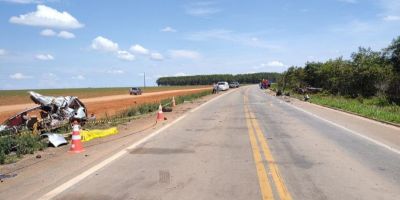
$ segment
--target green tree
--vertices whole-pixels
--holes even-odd
[[[172,77],[163,77],[159,78],[156,82],[159,86],[164,85],[164,86],[171,85],[210,85],[217,82],[221,81],[225,81],[230,82],[237,81],[242,84],[250,84],[259,83],[263,79],[267,79],[275,83],[280,75],[279,73],[272,73],[262,72],[264,73],[242,74],[233,75],[231,74],[225,74],[203,75],[188,76]]]
[[[307,62],[304,68],[304,82],[309,86],[318,87],[322,87],[322,84],[324,80],[322,79],[321,74],[320,72],[323,65],[323,63],[319,62]]]
[[[390,62],[393,66],[394,69],[396,73],[400,73],[400,36],[397,37],[397,38],[393,40],[391,44],[385,49],[384,50],[384,55]]]
[[[385,50],[384,48],[384,56],[385,58],[392,67],[392,76],[390,77],[389,84],[388,88],[386,93],[390,101],[392,101],[398,104],[400,104],[400,36],[395,39],[392,42]]]
[[[279,82],[278,81],[278,86],[284,90],[288,88],[293,89],[303,87],[307,84],[304,82],[305,74],[303,68],[294,66],[290,67],[283,73],[283,74]]]
[[[381,52],[373,51],[369,48],[364,48],[360,47],[358,52],[352,54],[353,74],[353,83],[352,87],[354,88],[353,95],[360,95],[368,97],[376,94],[380,90],[386,90],[382,87],[387,80],[387,76],[389,72],[389,68],[386,64]]]

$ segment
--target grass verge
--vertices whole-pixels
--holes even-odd
[[[385,99],[380,97],[364,98],[351,98],[340,96],[331,95],[322,93],[317,94],[309,94],[310,98],[309,102],[316,104],[328,107],[334,108],[353,113],[357,114],[364,117],[380,121],[388,122],[400,125],[400,106],[395,104],[391,104]],[[300,94],[297,94],[291,91],[291,96],[299,99],[303,100],[304,96]],[[277,84],[271,84],[271,90],[277,91]],[[288,92],[287,90],[283,92]]]
[[[23,133],[25,134],[17,135],[12,135],[4,136],[0,138],[0,164],[15,162],[16,159],[22,157],[22,155],[28,154],[32,154],[36,151],[41,150],[43,150],[47,145],[40,140],[40,136],[34,135],[30,133]]]
[[[343,110],[358,114],[365,117],[381,121],[391,122],[393,123],[400,124],[400,106],[396,105],[388,104],[386,100],[376,97],[366,99],[358,98],[355,99],[351,98],[347,98],[339,96],[333,96],[320,94],[316,94],[311,96],[310,102],[316,104]]]

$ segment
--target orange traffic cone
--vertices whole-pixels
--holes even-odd
[[[172,102],[172,107],[175,107],[176,105],[175,99],[173,95]]]
[[[79,153],[84,151],[84,149],[81,142],[80,130],[79,125],[77,121],[74,121],[73,126],[72,139],[71,143],[71,147],[69,151],[69,152],[74,153]]]
[[[164,115],[162,111],[162,107],[160,103],[159,108],[159,110],[157,114],[157,120],[164,120]]]

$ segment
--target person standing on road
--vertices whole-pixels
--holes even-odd
[[[213,85],[213,94],[217,94],[218,86],[215,82]]]

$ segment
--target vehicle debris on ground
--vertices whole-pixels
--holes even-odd
[[[30,90],[29,94],[32,101],[39,106],[31,108],[25,110],[11,117],[3,122],[0,127],[0,132],[4,131],[8,131],[13,133],[17,133],[23,130],[29,130],[35,132],[39,134],[45,131],[50,131],[61,127],[76,120],[82,124],[84,124],[87,120],[87,113],[85,105],[76,97],[72,96],[61,96],[57,97],[49,96],[45,96]]]
[[[64,137],[62,134],[52,133],[45,133],[41,134],[42,139],[43,138],[47,138],[48,142],[55,147],[57,147],[64,144],[68,144],[68,142]]]

